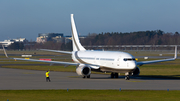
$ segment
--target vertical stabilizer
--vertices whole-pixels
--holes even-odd
[[[73,47],[73,51],[79,51],[86,50],[81,44],[79,40],[79,39],[76,28],[73,16],[73,14],[71,14],[71,21],[72,35],[72,41]]]

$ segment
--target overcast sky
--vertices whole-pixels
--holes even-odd
[[[13,38],[20,38],[20,37],[35,41],[39,33],[52,33],[50,32],[59,33],[64,33],[64,35],[71,35],[70,14],[74,14],[74,17],[78,32],[82,35],[86,35],[89,33],[114,32],[132,32],[136,31],[157,30],[161,30],[165,32],[171,32],[173,33],[177,31],[180,32],[180,0],[0,0],[0,40],[8,39]]]

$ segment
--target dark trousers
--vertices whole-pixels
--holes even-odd
[[[46,77],[46,82],[48,82],[49,81],[50,83],[50,78],[48,77]]]

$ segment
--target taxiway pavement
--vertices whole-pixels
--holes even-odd
[[[125,80],[123,76],[121,78],[121,76],[117,79],[111,79],[109,75],[99,74],[92,74],[90,79],[84,79],[76,74],[77,73],[69,72],[56,72],[50,71],[50,76],[51,82],[46,82],[45,77],[45,71],[30,70],[16,69],[4,68],[0,68],[0,90],[21,90],[48,89],[98,89],[115,89],[119,90],[121,88],[122,91],[124,89],[129,90],[168,90],[166,89],[173,90],[180,90],[180,80],[176,79],[164,79],[160,78],[140,77],[133,77],[132,76],[130,80]]]

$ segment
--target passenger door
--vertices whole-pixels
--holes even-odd
[[[117,65],[115,66],[119,67],[120,65],[120,58],[121,60],[120,56],[117,60]]]

